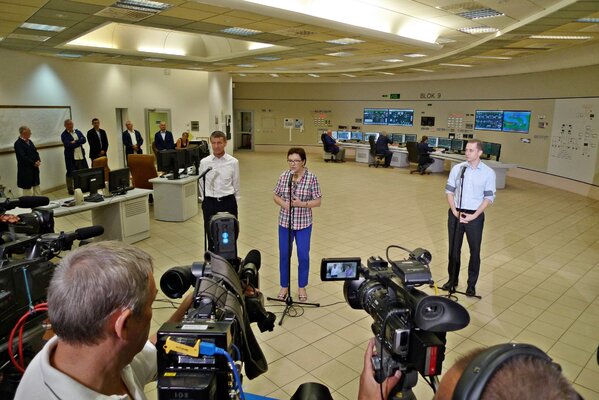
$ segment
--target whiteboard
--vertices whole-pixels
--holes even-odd
[[[599,119],[596,114],[599,110],[599,98],[583,98],[579,99],[559,99],[555,101],[554,114],[548,166],[548,172],[554,174],[592,184],[594,179],[599,141]]]
[[[64,129],[64,119],[71,119],[71,110],[70,106],[0,106],[0,150],[4,150],[13,149],[14,143],[19,136],[19,127],[25,125],[31,128],[32,134],[31,140],[35,143],[38,148],[41,146],[61,143],[60,139],[60,135]]]

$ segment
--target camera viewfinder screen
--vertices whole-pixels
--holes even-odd
[[[354,280],[358,278],[359,270],[361,263],[361,258],[339,258],[337,259],[323,259],[321,267],[321,278],[323,281],[336,280]]]

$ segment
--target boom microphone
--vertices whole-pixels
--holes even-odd
[[[92,238],[98,236],[102,235],[104,233],[104,229],[103,226],[99,225],[95,225],[93,226],[85,227],[76,229],[74,233],[76,234],[76,236],[74,240],[84,240]]]
[[[8,199],[2,203],[0,203],[0,211],[4,211],[16,208],[32,208],[49,205],[49,198],[44,196],[23,196],[16,199]]]
[[[261,254],[257,249],[253,249],[248,252],[240,269],[239,275],[242,282],[245,281],[255,288],[259,287],[259,283],[258,272],[260,268],[261,264]]]

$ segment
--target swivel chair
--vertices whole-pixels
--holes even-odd
[[[130,154],[128,157],[128,166],[129,166],[132,178],[132,185],[136,188],[148,189],[153,190],[153,185],[149,181],[149,180],[158,176],[155,164],[155,157],[151,154]]]
[[[419,162],[420,160],[418,148],[418,144],[415,142],[407,142],[406,144],[406,148],[408,152],[408,160],[411,164],[414,163],[417,165],[417,169],[410,169],[410,174],[416,173],[420,173]],[[426,175],[431,173],[429,171],[425,171]]]
[[[323,158],[325,162],[329,162],[331,161],[335,162],[336,160],[335,154],[332,153],[327,151],[327,149],[325,139],[326,133],[324,133],[321,135],[321,139],[323,146]]]
[[[376,153],[376,146],[374,136],[370,136],[369,139],[369,143],[370,149],[369,151],[370,155],[368,167],[375,166],[376,169],[379,165],[384,165],[385,161],[385,154],[382,154]]]
[[[109,178],[109,174],[110,170],[108,166],[108,160],[106,156],[102,156],[92,160],[92,168],[96,168],[100,167],[104,168],[104,178],[107,182]]]

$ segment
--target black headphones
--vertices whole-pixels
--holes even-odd
[[[514,357],[527,356],[537,358],[543,360],[561,370],[558,364],[553,363],[551,358],[544,352],[535,346],[527,344],[506,343],[490,347],[479,354],[467,365],[460,378],[453,393],[453,400],[475,400],[480,398],[487,383],[498,369],[506,362]]]

